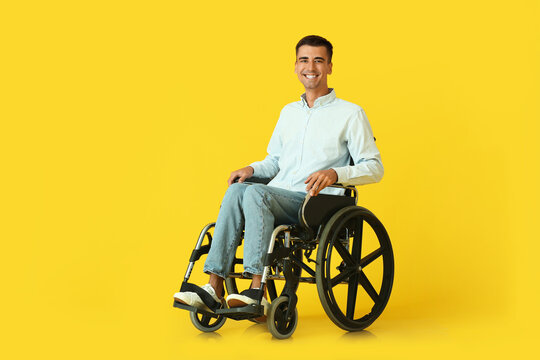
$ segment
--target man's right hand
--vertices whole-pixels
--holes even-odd
[[[229,186],[234,183],[235,179],[239,178],[238,179],[238,183],[243,183],[245,179],[246,179],[252,176],[254,172],[254,168],[250,166],[245,167],[232,172],[229,179],[228,180],[228,184]]]

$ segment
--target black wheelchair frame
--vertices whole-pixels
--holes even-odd
[[[174,307],[189,310],[192,323],[195,327],[204,332],[216,331],[222,326],[227,318],[238,320],[248,319],[252,321],[264,315],[264,309],[261,303],[266,285],[271,302],[267,317],[267,326],[272,335],[280,340],[292,336],[298,323],[297,300],[296,292],[300,282],[316,284],[319,297],[324,310],[330,319],[339,327],[348,331],[360,331],[372,324],[382,313],[388,302],[393,284],[394,270],[394,257],[389,237],[382,223],[368,210],[357,205],[357,189],[353,186],[345,186],[337,184],[330,186],[344,189],[344,195],[334,195],[320,194],[314,197],[307,194],[299,211],[299,223],[292,225],[279,225],[274,229],[264,262],[265,266],[258,295],[258,303],[242,307],[216,309],[213,313],[174,301]],[[211,230],[216,224],[211,222],[202,229],[190,258],[188,267],[182,285],[187,284],[196,261],[209,252],[212,240]],[[380,290],[376,290],[364,272],[366,267],[381,257],[383,269]],[[235,265],[242,264],[242,259],[235,256],[231,271],[225,281],[225,286],[229,294],[238,293],[236,279],[246,278],[242,272],[235,272]],[[371,227],[380,247],[362,257],[362,235],[366,226]],[[372,307],[359,315],[354,311],[359,287],[365,291],[373,303]],[[346,304],[336,298],[338,293],[335,289],[338,284],[347,284]],[[251,184],[267,184],[269,179],[250,178],[244,183]],[[285,284],[279,295],[275,284],[275,280],[284,280]],[[310,259],[311,254],[317,248],[316,260]],[[315,262],[315,271],[308,263]],[[301,276],[302,269],[309,276]],[[206,237],[208,244],[202,245]],[[305,256],[307,263],[302,260]]]

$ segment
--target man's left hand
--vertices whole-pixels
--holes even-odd
[[[338,177],[336,172],[332,169],[324,170],[318,171],[310,175],[305,182],[307,185],[306,189],[310,194],[312,196],[317,196],[320,191],[324,189],[324,188],[337,182]]]

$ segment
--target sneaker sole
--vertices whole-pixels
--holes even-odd
[[[214,311],[209,308],[209,307],[204,304],[200,307],[195,306],[187,303],[182,300],[178,299],[179,298],[174,297],[175,302],[177,302],[181,304],[194,307],[200,310],[204,310],[205,311],[214,313]]]
[[[241,307],[249,305],[241,300],[235,299],[230,299],[227,303],[230,308],[235,307]]]
[[[231,299],[227,301],[229,308],[239,307],[248,306],[249,304],[241,300],[237,299]],[[263,316],[256,318],[252,318],[248,320],[255,322],[256,323],[266,323],[267,319],[267,315],[263,315]],[[266,314],[267,309],[266,306],[264,310]]]
[[[229,308],[240,307],[247,306],[248,304],[240,300],[236,299],[232,299],[228,301]],[[257,318],[253,318],[247,319],[255,323],[262,324],[262,323],[266,323],[267,319],[267,315],[263,315],[263,316]]]
[[[185,304],[183,305],[187,305],[189,306],[188,304],[181,300],[177,298],[174,298],[174,301],[178,303]]]

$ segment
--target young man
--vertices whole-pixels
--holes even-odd
[[[244,229],[244,272],[252,275],[252,289],[260,288],[264,260],[275,224],[293,224],[298,222],[298,211],[308,191],[312,197],[320,193],[340,193],[340,189],[326,187],[337,182],[348,185],[361,185],[380,181],[384,172],[379,151],[375,144],[371,128],[363,109],[355,104],[336,98],[334,89],[328,88],[327,76],[331,74],[333,48],[330,42],[320,36],[310,35],[300,40],[296,46],[295,72],[306,90],[299,101],[288,104],[282,110],[268,146],[268,156],[263,160],[232,172],[228,181],[229,187],[224,197],[216,223],[212,244],[204,266],[204,272],[210,275],[209,283],[196,291],[179,292],[174,295],[175,301],[201,308],[207,309],[222,301],[223,281],[230,270],[241,234]],[[248,290],[239,294],[230,294],[226,300],[229,307],[242,306],[256,302]],[[273,179],[268,185],[248,185],[243,182],[252,176]],[[268,302],[263,298],[262,304],[267,310]],[[355,165],[350,167],[351,158]]]

